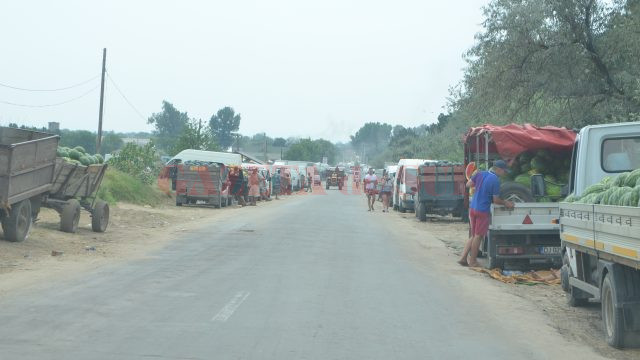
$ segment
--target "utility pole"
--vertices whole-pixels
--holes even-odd
[[[103,108],[104,96],[105,77],[106,65],[106,48],[103,48],[102,72],[101,79],[100,105],[99,106],[99,120],[97,137],[96,148],[96,153],[100,153],[101,148],[102,134]]]

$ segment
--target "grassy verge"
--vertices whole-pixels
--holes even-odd
[[[106,172],[97,196],[111,204],[119,202],[123,202],[141,205],[158,205],[166,201],[167,195],[160,191],[155,184],[147,185],[135,178],[129,175],[109,167]]]

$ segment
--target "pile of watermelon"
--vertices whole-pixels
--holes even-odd
[[[595,204],[640,207],[640,169],[633,170],[635,171],[622,173],[615,177],[606,177],[600,182],[590,186],[583,192],[582,196],[578,198],[572,195],[569,196],[563,201],[587,204]]]
[[[561,199],[562,186],[568,182],[569,172],[571,164],[571,154],[567,152],[559,153],[546,150],[541,150],[533,152],[526,152],[519,154],[510,166],[511,174],[507,175],[507,181],[514,181],[528,188],[531,188],[531,176],[535,174],[540,174],[544,175],[547,197],[538,201],[557,201]]]
[[[79,146],[74,148],[62,147],[57,147],[57,156],[61,158],[67,162],[74,164],[87,166],[94,164],[102,164],[104,161],[103,157],[99,154],[91,155],[87,153],[83,147]]]

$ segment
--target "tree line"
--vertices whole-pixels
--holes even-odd
[[[467,63],[462,81],[452,88],[446,114],[441,114],[434,124],[410,129],[375,123],[367,124],[352,137],[351,143],[356,153],[362,153],[364,140],[364,150],[376,152],[370,159],[378,164],[404,157],[440,159],[459,161],[463,159],[461,138],[468,128],[486,123],[498,124],[517,123],[562,126],[577,129],[589,124],[631,121],[640,121],[640,0],[493,0],[484,9],[483,31],[476,35],[476,44],[463,55]]]

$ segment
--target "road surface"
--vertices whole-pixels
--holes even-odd
[[[329,190],[328,195],[294,196],[278,202],[243,209],[241,217],[187,233],[145,258],[106,266],[74,277],[31,286],[0,298],[0,359],[422,359],[497,359],[598,358],[587,346],[565,340],[534,309],[519,298],[498,293],[483,276],[452,265],[454,259],[436,239],[432,248],[416,246],[412,238],[430,236],[404,225],[395,213],[367,212],[364,197]]]

